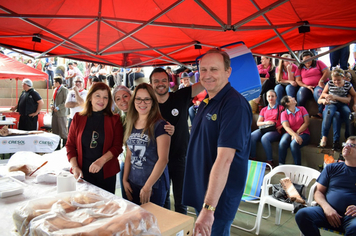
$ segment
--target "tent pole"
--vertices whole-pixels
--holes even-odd
[[[49,85],[48,87],[49,81],[49,75],[46,82],[47,86],[47,114],[49,111],[49,99],[48,95],[49,97],[49,91],[48,93],[49,87],[48,89]]]
[[[16,104],[18,104],[18,78],[16,78]]]

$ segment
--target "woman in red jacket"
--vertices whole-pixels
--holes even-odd
[[[114,115],[111,110],[113,100],[110,92],[110,88],[104,83],[97,83],[90,88],[85,102],[85,106],[82,112],[76,114],[73,119],[69,132],[68,139],[66,146],[68,159],[71,164],[73,173],[76,179],[81,177],[85,180],[93,184],[110,192],[115,193],[116,175],[120,170],[118,159],[118,155],[122,152],[123,128],[119,115]]]

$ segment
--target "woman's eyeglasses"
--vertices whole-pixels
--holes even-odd
[[[90,144],[90,148],[96,148],[98,143],[96,140],[99,138],[99,133],[95,131],[93,131],[92,136],[91,142]]]
[[[356,148],[356,144],[352,143],[344,143],[346,142],[342,143],[342,146],[344,147],[348,146],[346,147]]]
[[[141,104],[142,102],[142,101],[146,104],[151,104],[152,103],[152,99],[146,98],[143,99],[139,98],[135,98],[135,103],[137,104]]]

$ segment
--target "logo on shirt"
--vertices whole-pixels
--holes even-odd
[[[213,114],[207,113],[206,118],[209,120],[216,121],[217,119],[217,114]]]
[[[172,115],[174,116],[178,116],[179,112],[178,109],[174,108],[171,112]]]

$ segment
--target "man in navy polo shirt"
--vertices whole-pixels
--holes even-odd
[[[195,226],[195,234],[221,236],[230,235],[230,228],[239,205],[245,186],[250,145],[250,140],[252,117],[252,111],[246,99],[231,86],[228,80],[232,70],[230,66],[230,59],[227,53],[216,49],[211,49],[202,58],[200,64],[200,81],[207,91],[208,95],[200,105],[192,127],[190,141],[188,147],[186,169],[183,192],[183,203],[195,208],[198,214]]]

